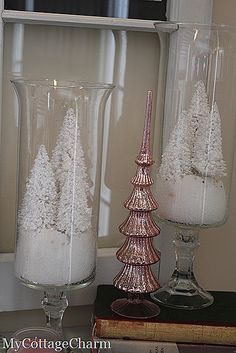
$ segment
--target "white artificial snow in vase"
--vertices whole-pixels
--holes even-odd
[[[175,181],[164,180],[159,177],[157,181],[158,203],[158,214],[161,218],[169,220],[174,222],[193,225],[212,225],[223,222],[224,220],[226,209],[226,193],[222,181],[216,181],[210,178],[203,178],[199,176],[191,175],[186,175],[186,176],[179,178]]]
[[[43,285],[64,286],[62,285],[77,283],[85,280],[91,276],[95,268],[96,239],[91,229],[87,231],[79,236],[75,236],[70,239],[64,234],[55,230],[49,229],[45,229],[38,233],[35,233],[23,231],[19,233],[16,257],[16,275],[20,278],[25,280]]]

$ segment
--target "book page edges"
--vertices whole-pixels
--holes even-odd
[[[116,320],[96,319],[96,336],[103,338],[122,338],[157,341],[173,342],[196,343],[217,344],[236,345],[236,327],[217,326],[186,324],[160,323],[154,323],[138,321],[128,321]]]

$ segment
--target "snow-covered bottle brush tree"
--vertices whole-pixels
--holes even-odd
[[[158,213],[161,218],[174,222],[187,225],[196,225],[207,226],[221,223],[224,220],[226,211],[226,195],[223,180],[227,172],[226,164],[223,157],[222,147],[221,124],[221,120],[219,111],[216,101],[210,108],[205,86],[202,81],[198,81],[195,86],[195,90],[191,100],[189,109],[181,112],[167,144],[164,150],[157,178],[157,185],[159,205]]]
[[[90,284],[95,279],[96,261],[96,251],[98,228],[99,193],[101,181],[102,124],[106,102],[114,85],[107,84],[85,83],[51,80],[32,81],[16,80],[13,83],[19,98],[21,129],[19,155],[19,196],[18,201],[16,255],[15,268],[16,275],[23,284],[32,288],[43,290],[45,294],[42,303],[46,316],[47,325],[61,332],[63,314],[68,304],[64,291],[82,288]]]

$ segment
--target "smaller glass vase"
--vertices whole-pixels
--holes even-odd
[[[235,58],[236,50],[236,28],[220,25],[204,25],[192,23],[171,23],[161,24],[155,23],[156,31],[160,32],[173,29],[170,40],[176,51],[171,51],[169,57],[169,72],[166,83],[168,88],[165,100],[164,118],[162,136],[162,154],[156,180],[156,195],[159,205],[157,213],[159,219],[172,224],[176,229],[174,244],[176,257],[176,266],[173,274],[169,282],[152,295],[153,299],[168,306],[186,309],[197,309],[212,305],[213,297],[198,284],[193,273],[193,263],[195,251],[199,245],[198,234],[201,228],[211,228],[219,226],[226,222],[228,215],[235,145],[235,117],[236,107],[234,94],[235,90],[236,72]]]

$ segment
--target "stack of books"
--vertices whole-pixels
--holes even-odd
[[[97,291],[97,295],[95,303],[95,335],[98,339],[110,342],[109,353],[116,353],[178,353],[236,353],[236,293],[232,292],[211,292],[214,297],[214,302],[210,307],[198,310],[191,311],[169,308],[162,306],[160,315],[152,319],[145,320],[127,319],[113,313],[110,308],[111,303],[116,299],[125,297],[125,293],[110,285],[99,285]],[[101,349],[100,352],[107,351]]]

